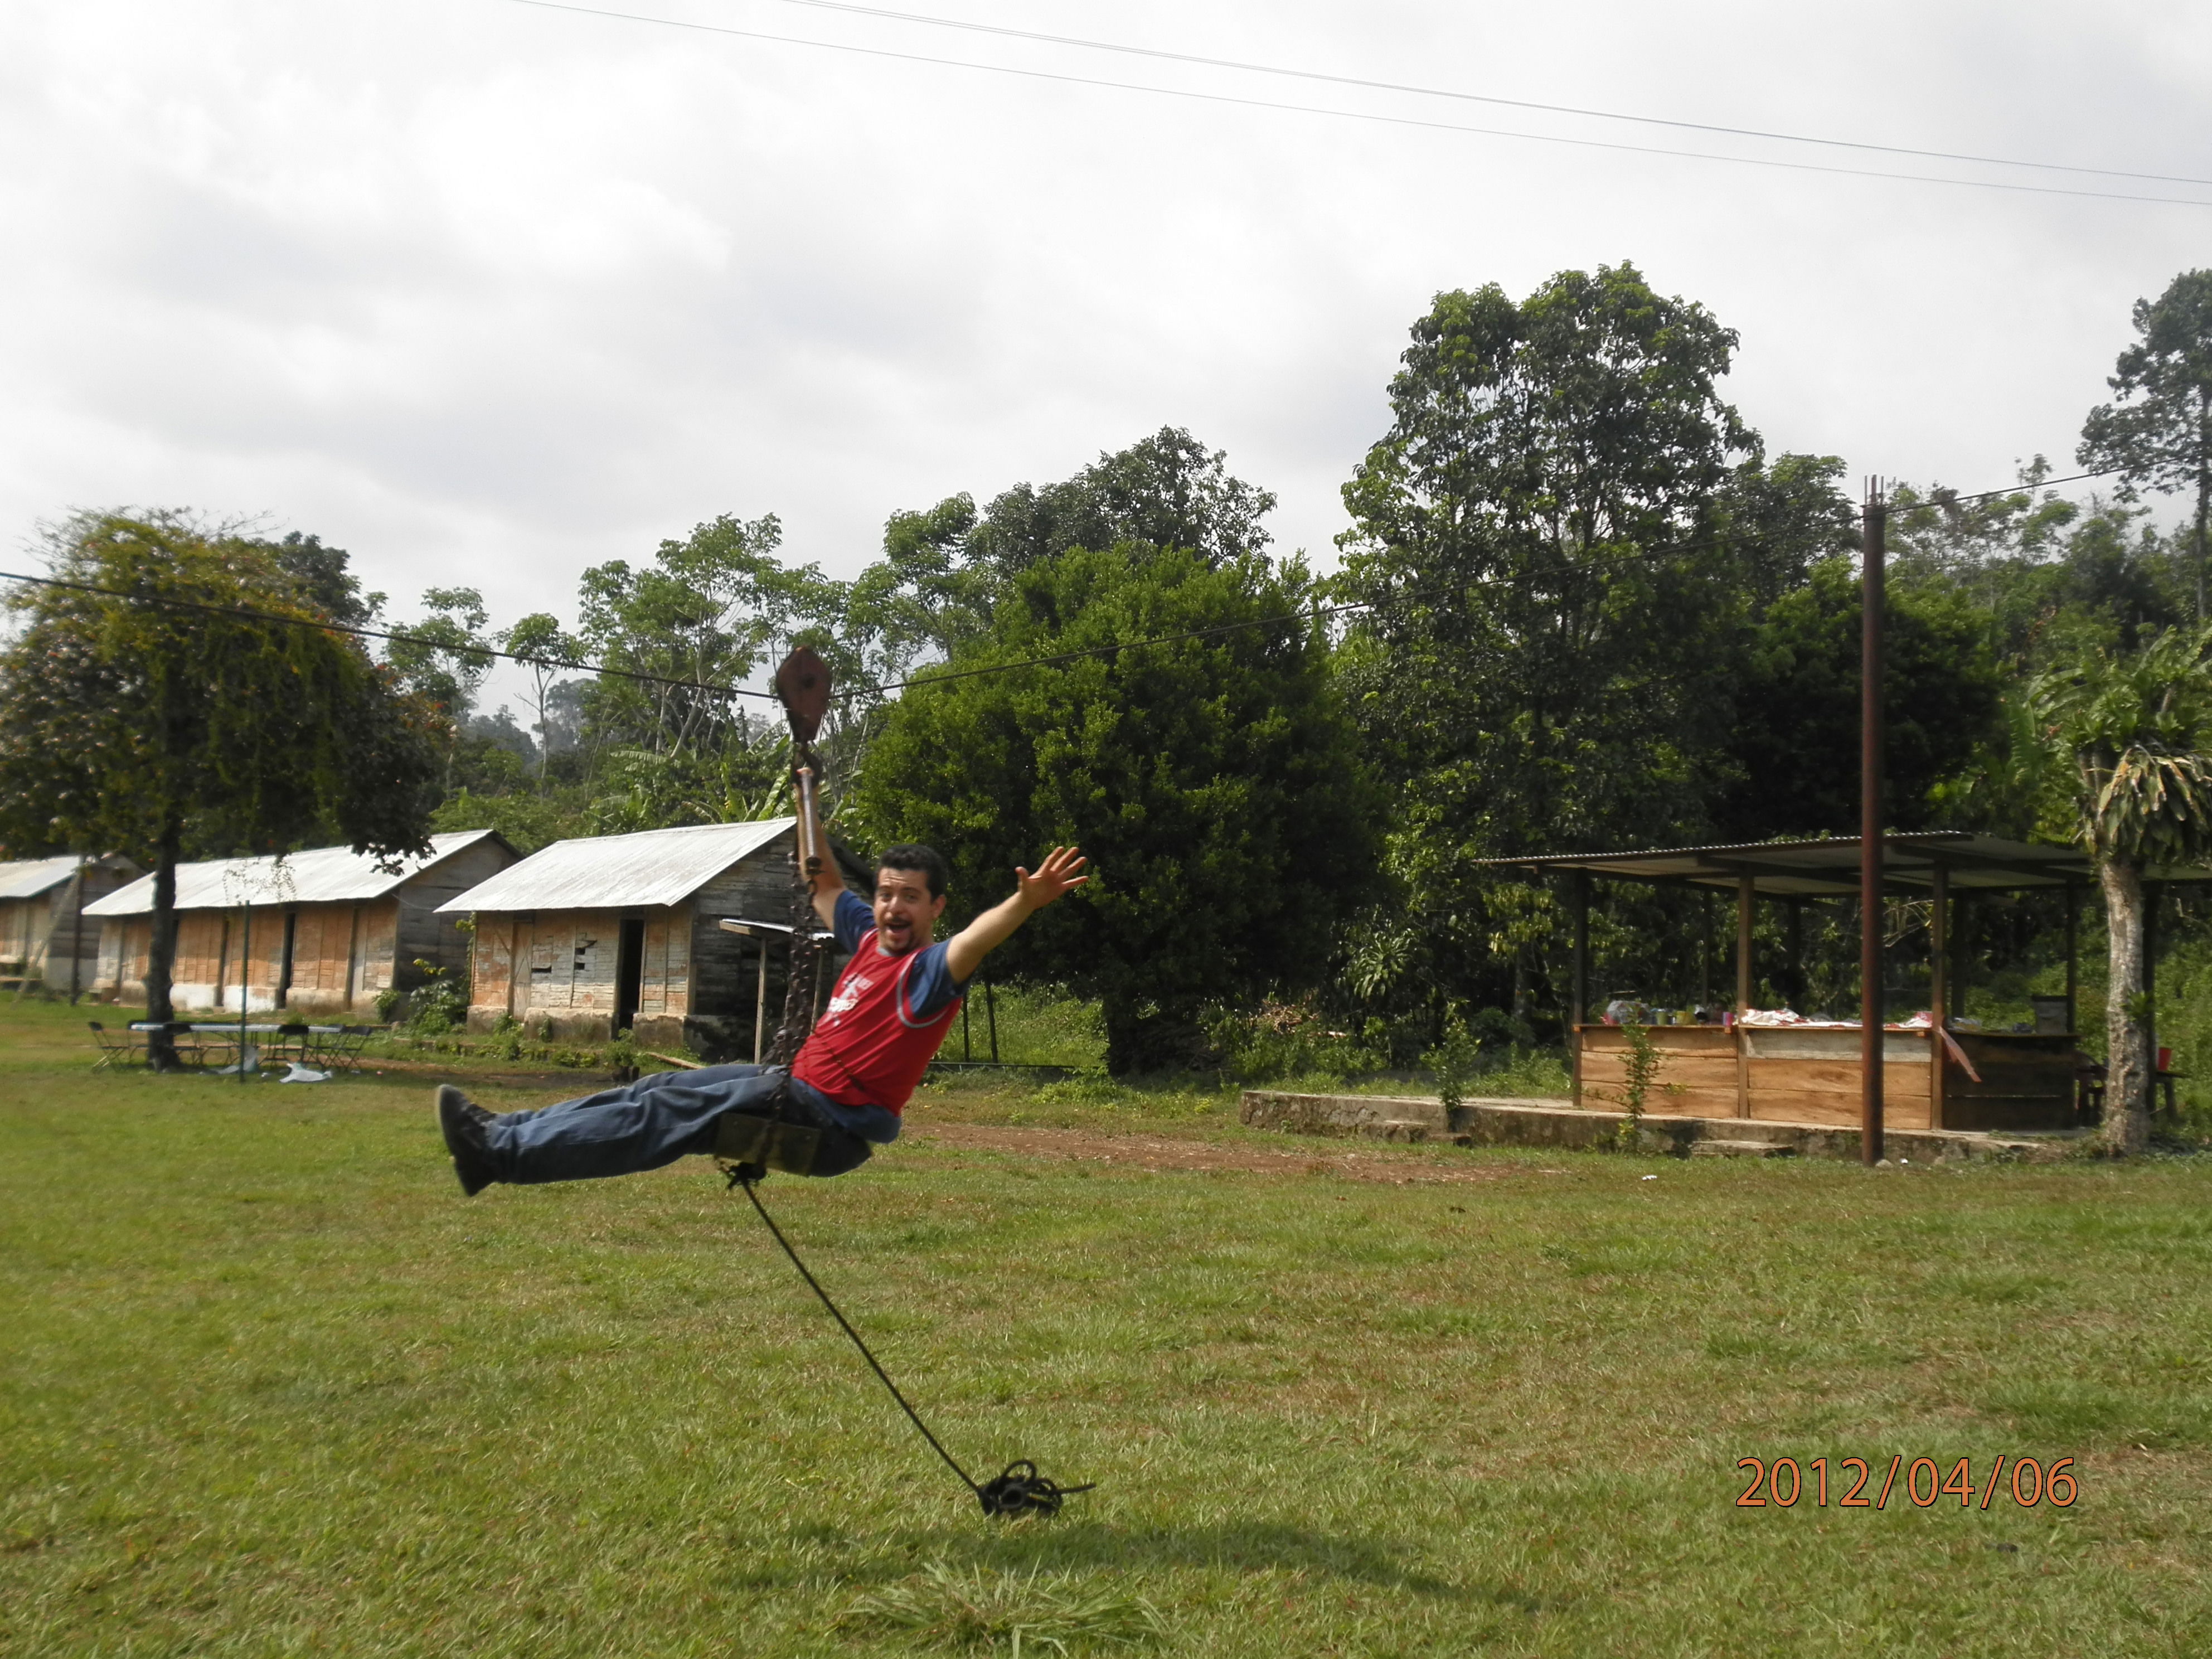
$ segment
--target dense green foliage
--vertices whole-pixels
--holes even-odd
[[[435,751],[435,828],[496,827],[526,851],[556,840],[787,811],[787,739],[772,704],[740,694],[795,643],[822,652],[842,690],[821,740],[831,830],[863,855],[894,836],[939,841],[960,872],[955,915],[1001,894],[1007,870],[1073,836],[1098,860],[1099,881],[998,962],[1000,973],[1080,987],[1103,1002],[1115,1068],[1183,1063],[1406,1068],[1461,1043],[1497,1067],[1553,1038],[1565,1011],[1567,941],[1559,891],[1494,861],[1532,854],[1853,832],[1857,820],[1858,524],[1839,458],[1771,451],[1723,393],[1738,339],[1719,318],[1624,264],[1559,273],[1519,300],[1494,286],[1440,294],[1412,328],[1382,432],[1346,485],[1341,569],[1319,582],[1270,546],[1271,495],[1184,429],[1167,427],[1054,480],[952,495],[887,516],[880,556],[847,581],[786,557],[775,514],[724,513],[649,550],[585,570],[574,604],[496,628],[474,589],[430,589],[380,666]],[[2081,772],[2028,687],[2075,684],[2084,708],[2149,662],[2202,612],[2203,512],[2212,480],[2212,272],[2190,271],[2137,307],[2108,404],[2088,412],[2081,454],[2118,481],[2083,501],[2060,497],[2041,455],[1994,495],[1911,483],[1891,491],[1887,804],[1893,825],[2063,836],[2075,828]],[[1728,943],[1695,895],[1601,889],[1590,926],[1601,988],[1682,1006],[1726,984]],[[298,533],[224,543],[267,589],[335,622],[393,627],[337,549]],[[1753,971],[1759,998],[1836,1010],[1850,1000],[1849,918],[1802,905],[1759,935],[1796,930],[1803,972]],[[301,817],[236,769],[234,757],[182,831],[193,847],[289,844]],[[1967,954],[1984,981],[2049,965],[2025,905]],[[1899,996],[1925,980],[1926,918],[1908,906],[1892,919]],[[520,712],[478,706],[493,647],[526,656]],[[2148,496],[2194,489],[2199,522],[2161,525]],[[5,832],[10,852],[53,842],[16,802]],[[335,797],[308,813],[337,838]]]
[[[425,850],[442,724],[435,709],[398,690],[392,669],[374,664],[353,638],[313,625],[331,619],[264,546],[171,517],[78,519],[53,534],[47,549],[55,575],[73,585],[20,589],[11,602],[26,625],[0,662],[0,839],[13,854],[78,849],[125,852],[155,872],[155,906],[147,985],[155,1018],[168,1019],[175,865],[184,856],[272,852],[338,841],[380,855]],[[241,608],[306,625],[270,625]]]
[[[1374,808],[1353,732],[1339,710],[1318,627],[1296,617],[1310,589],[1296,565],[1279,571],[1252,554],[1214,565],[1191,550],[1125,543],[1047,556],[1018,572],[987,633],[954,653],[945,674],[927,676],[891,708],[869,755],[857,805],[876,840],[923,839],[948,852],[963,912],[995,902],[1048,844],[1080,844],[1099,871],[1082,900],[1042,915],[1006,949],[1005,969],[1063,981],[1102,1000],[1110,1067],[1117,1072],[1191,1062],[1205,1004],[1316,983],[1327,960],[1334,927],[1371,882]],[[988,675],[969,671],[1072,653],[1091,654]]]

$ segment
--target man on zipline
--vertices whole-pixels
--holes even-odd
[[[449,1085],[437,1091],[437,1117],[464,1193],[471,1197],[492,1182],[535,1183],[616,1176],[659,1168],[685,1154],[758,1147],[736,1155],[819,1176],[848,1172],[898,1135],[902,1112],[960,1006],[967,983],[985,957],[1036,911],[1087,881],[1077,848],[1055,847],[1034,874],[1018,867],[1016,891],[945,943],[933,942],[933,927],[945,906],[946,863],[933,848],[912,844],[890,847],[879,859],[872,906],[845,889],[830,859],[812,877],[812,908],[850,958],[821,1018],[788,1069],[741,1064],[665,1073],[537,1111],[492,1115]],[[815,847],[823,845],[809,799],[804,805]]]

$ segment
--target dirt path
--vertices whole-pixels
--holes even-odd
[[[1417,1152],[1354,1150],[1350,1143],[1319,1139],[1294,1150],[1133,1133],[1104,1133],[1079,1129],[939,1123],[914,1129],[912,1139],[955,1150],[988,1152],[1063,1161],[1089,1162],[1152,1171],[1231,1171],[1337,1177],[1389,1184],[1459,1184],[1492,1181],[1528,1172],[1518,1164],[1466,1163],[1463,1166]]]

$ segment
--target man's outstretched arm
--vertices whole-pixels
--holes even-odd
[[[1085,861],[1077,848],[1055,847],[1034,873],[1018,866],[1016,871],[1017,888],[1012,895],[981,915],[947,942],[946,966],[954,981],[964,984],[975,973],[987,955],[1008,938],[1033,914],[1090,878],[1079,872]]]

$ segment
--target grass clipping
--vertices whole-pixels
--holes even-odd
[[[1133,1648],[1163,1639],[1168,1632],[1158,1610],[1145,1598],[1080,1583],[1071,1574],[963,1572],[931,1563],[916,1577],[857,1599],[837,1619],[838,1626],[903,1634],[919,1643],[973,1650],[1064,1655],[1102,1649]]]

